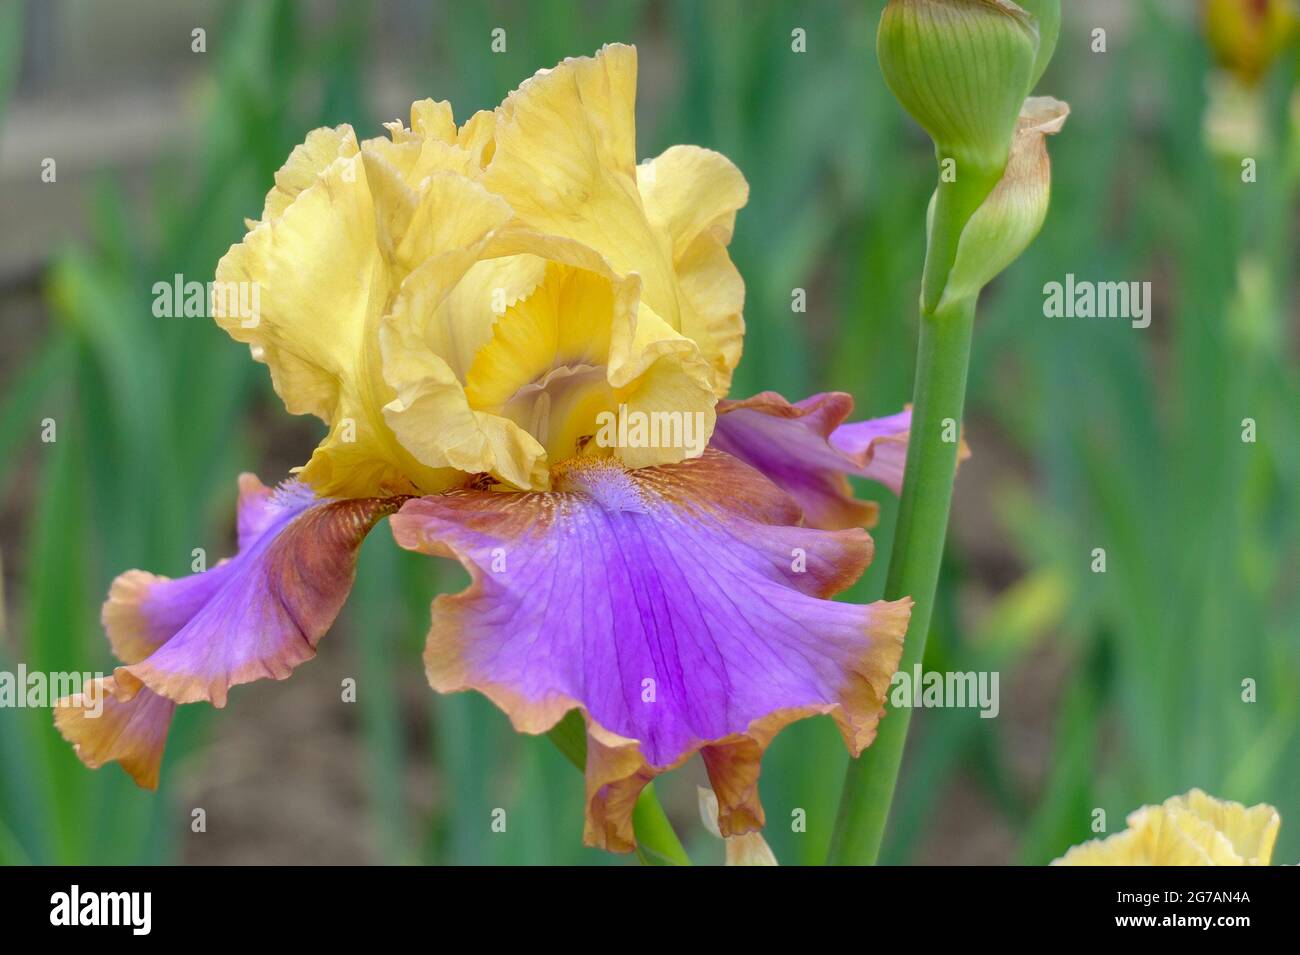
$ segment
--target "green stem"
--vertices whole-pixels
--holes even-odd
[[[653,784],[648,784],[641,793],[633,812],[634,827],[638,842],[637,856],[644,865],[655,865],[688,866],[692,863],[655,794]]]
[[[976,302],[973,298],[955,303],[936,314],[922,313],[911,425],[903,489],[886,586],[887,600],[911,596],[914,603],[899,670],[908,674],[923,659],[946,534],[955,473]],[[878,856],[896,784],[911,716],[910,707],[889,711],[872,746],[848,768],[828,862],[839,865],[874,864]]]
[[[633,822],[638,844],[637,855],[642,863],[648,865],[692,865],[691,861],[655,793],[653,784],[648,784],[641,793],[633,810]],[[586,753],[586,728],[578,710],[572,710],[547,733],[549,737],[560,752],[581,771],[585,771]]]
[[[922,282],[921,303],[922,313],[932,313],[937,309],[959,251],[961,237],[968,222],[994,189],[1002,175],[1002,170],[976,170],[968,167],[958,181],[946,182],[941,180],[935,191],[931,220],[928,226],[927,252]]]

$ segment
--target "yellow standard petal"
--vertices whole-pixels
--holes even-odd
[[[725,395],[739,357],[743,332],[743,284],[726,254],[736,211],[747,201],[747,185],[737,169],[721,155],[692,147],[677,147],[638,170],[635,158],[636,50],[630,46],[608,45],[593,58],[567,59],[554,69],[542,71],[519,87],[499,108],[483,182],[512,205],[517,221],[528,229],[576,240],[598,251],[619,274],[637,273],[641,277],[643,303],[673,330],[695,341],[713,372],[715,393]]]
[[[334,159],[287,203],[280,215],[262,220],[218,264],[217,281],[222,288],[249,289],[243,300],[257,303],[252,314],[218,313],[215,319],[234,339],[249,343],[254,357],[270,366],[274,386],[291,414],[312,413],[328,423],[330,431],[300,475],[321,494],[354,497],[443,490],[463,476],[423,465],[397,441],[383,420],[382,407],[394,397],[380,368],[379,325],[409,273],[436,256],[459,256],[462,271],[476,260],[472,251],[509,217],[509,207],[471,180],[454,172],[435,169],[423,175],[418,190],[411,186],[410,170],[389,160],[418,162],[420,157],[391,150],[422,150],[421,142],[411,141],[375,148],[368,142],[360,152]],[[302,185],[301,170],[325,148],[319,143],[289,161],[296,171],[277,185],[283,196]]]
[[[517,489],[545,490],[552,466],[577,454],[611,455],[634,467],[679,461],[702,453],[715,421],[711,375],[696,343],[670,328],[640,300],[640,277],[617,274],[598,253],[574,241],[510,226],[495,233],[481,260],[452,288],[433,263],[411,276],[383,330],[384,369],[398,397],[384,409],[390,427],[424,464],[486,473]],[[618,420],[641,420],[660,429],[640,442],[617,428]]]
[[[744,282],[726,251],[734,231],[736,212],[748,202],[748,184],[736,166],[719,153],[693,146],[674,146],[653,160],[641,164],[637,170],[638,188],[652,228],[671,239],[674,269],[689,308],[683,313],[682,333],[697,341],[713,361],[721,396],[725,394],[742,351],[744,331]]]
[[[549,468],[575,454],[614,456],[631,468],[671,463],[701,454],[713,429],[715,401],[726,391],[742,348],[744,284],[726,252],[748,187],[737,169],[721,155],[698,147],[677,146],[638,168],[635,161],[636,50],[616,45],[536,74],[494,110],[477,113],[458,129],[449,103],[425,99],[412,104],[409,120],[386,123],[388,134],[358,144],[350,126],[313,131],[278,173],[262,218],[217,266],[223,302],[253,302],[253,310],[215,308],[217,323],[269,367],[276,390],[292,413],[318,415],[330,429],[300,476],[321,494],[350,497],[438,492],[488,475],[511,488],[549,488]],[[640,428],[628,419],[647,418],[653,435]]]
[[[357,141],[351,126],[345,124],[337,127],[317,129],[308,134],[304,142],[293,149],[288,159],[274,177],[275,184],[267,194],[262,219],[267,220],[277,219],[300,193],[314,183],[323,171],[337,159],[354,156],[358,151]],[[256,224],[250,222],[250,229]]]

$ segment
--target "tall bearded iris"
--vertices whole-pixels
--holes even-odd
[[[385,515],[401,547],[458,560],[473,578],[467,590],[435,599],[424,663],[436,691],[479,690],[503,709],[520,732],[543,733],[574,709],[586,722],[586,842],[622,852],[635,847],[630,812],[645,784],[699,751],[718,797],[720,833],[737,836],[764,824],[756,788],[762,751],[783,726],[806,715],[831,714],[854,754],[872,742],[908,620],[911,599],[857,606],[830,599],[857,579],[871,559],[870,507],[852,499],[846,474],[874,477],[898,490],[910,416],[847,424],[848,396],[827,393],[793,404],[773,393],[725,401],[742,346],[744,285],[726,251],[748,184],[727,158],[703,148],[678,146],[639,166],[635,163],[635,49],[613,45],[530,78],[494,111],[479,112],[458,128],[447,103],[421,102],[387,136],[358,143],[350,127],[314,130],[277,173],[262,216],[217,265],[218,287],[258,289],[256,314],[218,308],[217,322],[266,366],[289,412],[320,416],[330,431],[294,479],[271,490],[248,474],[240,479],[237,555],[204,573],[175,581],[133,570],[115,580],[102,616],[120,667],[104,683],[106,706],[98,720],[75,699],[57,713],[58,726],[90,767],[116,760],[143,786],[156,786],[165,736],[176,704],[225,704],[229,687],[265,677],[283,678],[312,655],[346,599],[361,539]]]

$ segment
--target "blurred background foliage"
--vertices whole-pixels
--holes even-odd
[[[0,1],[0,331],[0,537],[5,603],[0,669],[107,670],[112,663],[96,617],[110,579],[127,567],[188,574],[192,548],[230,552],[236,473],[250,469],[272,482],[306,459],[323,428],[283,414],[263,369],[206,320],[154,318],[151,286],[176,274],[206,282],[289,151],[312,126],[350,122],[366,137],[424,95],[453,101],[459,120],[494,104],[534,70],[620,39],[640,46],[639,154],[646,158],[679,141],[710,146],[734,159],[753,187],[732,251],[748,285],[746,351],[734,392],[849,390],[863,415],[895,412],[910,394],[924,211],[935,170],[928,143],[891,100],[874,61],[876,2],[613,2],[361,3]],[[928,667],[1001,672],[1000,717],[960,709],[918,713],[885,856],[889,862],[1045,862],[1088,837],[1095,807],[1115,832],[1127,811],[1195,786],[1245,802],[1272,801],[1284,815],[1277,861],[1300,859],[1300,361],[1297,357],[1295,48],[1283,50],[1255,87],[1226,94],[1192,0],[1072,0],[1057,55],[1040,88],[1073,104],[1067,130],[1053,141],[1054,207],[1040,240],[982,299],[966,432],[975,454],[962,471]],[[42,710],[0,710],[0,862],[255,862],[556,863],[620,861],[580,847],[581,778],[546,740],[520,737],[478,696],[435,697],[424,683],[419,658],[432,595],[463,585],[459,567],[398,551],[381,529],[365,545],[355,592],[317,659],[286,683],[242,686],[223,714],[182,706],[157,795],[138,791],[118,768],[82,768]],[[847,758],[830,722],[813,719],[784,732],[764,762],[769,841],[783,863],[822,860]],[[1153,325],[1043,318],[1043,286],[1070,273],[1087,280],[1154,282]],[[696,766],[662,780],[661,797],[698,860],[722,858],[695,813]],[[850,596],[874,600],[887,562],[893,503],[880,487],[862,487],[884,503],[876,564]],[[358,702],[340,703],[340,680],[357,678]],[[1242,182],[1242,157],[1258,161],[1257,182]],[[40,180],[44,157],[57,159],[57,182]],[[206,53],[191,52],[192,28],[206,29]],[[793,289],[807,289],[807,313],[791,311]],[[489,828],[495,807],[508,810],[506,833]],[[493,28],[506,29],[507,51],[490,51]],[[792,29],[806,30],[807,53],[792,52]],[[191,832],[193,809],[206,810],[207,832]],[[39,440],[45,418],[57,422],[56,442]],[[1095,547],[1106,549],[1106,573],[1093,573]],[[1244,418],[1256,421],[1257,441],[1242,442]]]

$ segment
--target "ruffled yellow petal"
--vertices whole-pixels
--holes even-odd
[[[399,122],[386,123],[385,127],[390,131],[392,141],[396,143],[411,141],[419,142],[430,141],[438,141],[448,145],[456,145],[458,132],[454,119],[453,109],[449,102],[424,99],[413,103],[410,110],[410,125],[408,129]]]
[[[457,144],[471,154],[480,169],[490,161],[495,145],[496,113],[492,110],[481,110],[470,117],[457,133]]]
[[[639,277],[618,275],[597,252],[573,240],[532,232],[512,224],[497,231],[483,251],[484,258],[452,286],[434,261],[411,276],[384,327],[384,371],[398,398],[384,410],[390,427],[423,464],[486,473],[520,489],[544,490],[550,487],[549,467],[577,453],[613,454],[632,467],[675,462],[702,452],[715,421],[710,373],[695,343],[671,328],[639,300]],[[590,443],[600,432],[601,414],[617,415],[621,408],[632,413],[690,415],[692,443],[647,446]]]
[[[555,461],[577,451],[577,438],[594,432],[594,415],[611,403],[604,367],[608,357],[612,315],[616,307],[616,288],[605,276],[551,262],[542,285],[522,301],[508,309],[495,324],[491,340],[479,350],[466,377],[466,390],[471,406],[513,419],[540,441]],[[635,309],[635,282],[630,294],[622,307]]]
[[[725,254],[737,208],[744,203],[748,191],[737,169],[717,154],[685,147],[668,153],[639,171],[635,164],[635,95],[637,66],[635,48],[609,44],[593,58],[567,59],[553,70],[542,71],[519,87],[500,107],[483,182],[512,205],[518,223],[531,230],[571,239],[597,250],[619,274],[637,273],[641,277],[643,302],[673,330],[695,341],[713,371],[715,393],[725,394],[741,350],[743,286]],[[690,275],[689,287],[678,273],[679,265]]]
[[[390,135],[389,139],[380,138],[371,139],[362,144],[362,149],[383,157],[412,189],[422,189],[426,178],[436,172],[452,172],[471,178],[476,177],[482,166],[478,154],[461,146],[450,103],[427,99],[412,103],[409,129],[399,121],[384,124]]]
[[[215,319],[234,339],[254,345],[254,357],[270,366],[275,387],[291,414],[311,413],[329,421],[338,400],[341,376],[354,364],[371,305],[372,276],[379,268],[373,205],[360,158],[337,159],[277,220],[264,221],[219,261],[216,281],[256,283],[260,311],[249,319],[219,314]]]
[[[1237,856],[1246,864],[1269,865],[1280,826],[1280,816],[1273,807],[1265,804],[1247,807],[1239,803],[1215,799],[1197,788],[1184,795],[1171,798],[1165,806],[1190,812],[1227,838]]]
[[[1248,808],[1238,803],[1214,799],[1196,788],[1185,795],[1172,797],[1160,806],[1143,807],[1128,815],[1128,829],[1104,839],[1093,840],[1071,849],[1053,865],[1146,865],[1269,865],[1281,819],[1273,807],[1263,804]]]
[[[1206,823],[1188,814],[1155,809],[1133,822],[1129,829],[1103,840],[1096,840],[1071,850],[1058,863],[1066,865],[1150,866],[1157,865],[1181,866],[1194,865],[1241,865],[1241,861],[1233,852],[1229,842]]]
[[[748,187],[725,157],[696,147],[677,147],[639,168],[635,164],[636,52],[617,44],[535,75],[495,110],[476,113],[458,129],[449,103],[425,99],[412,104],[409,121],[386,123],[388,135],[358,143],[350,127],[317,130],[289,157],[267,199],[265,217],[221,260],[217,275],[221,289],[253,289],[254,314],[218,313],[217,322],[269,366],[277,392],[292,413],[317,415],[329,431],[300,476],[321,494],[350,497],[439,492],[486,474],[517,488],[546,489],[551,465],[574,453],[614,454],[631,467],[670,463],[700,453],[713,427],[715,398],[725,393],[742,347],[744,285],[725,250]],[[599,418],[612,411],[664,419],[671,441],[588,446]],[[690,435],[668,415],[693,422]]]
[[[380,330],[383,373],[395,396],[382,408],[385,422],[405,448],[426,467],[455,469],[463,474],[490,473],[517,487],[545,486],[547,481],[542,445],[512,422],[493,421],[471,408],[461,376],[444,355],[458,354],[456,316],[469,315],[474,309],[455,294],[484,253],[486,236],[483,243],[432,258],[410,275]],[[465,321],[465,329],[491,336],[490,298],[487,294],[480,325]]]
[[[633,48],[614,44],[603,48],[595,58],[569,58],[552,70],[542,70],[511,94],[498,110],[493,156],[482,176],[486,186],[509,202],[518,221],[529,229],[575,240],[600,251],[617,271],[640,273],[648,303],[679,328],[679,293],[672,272],[670,243],[650,228],[636,185],[634,110],[636,86],[636,56]]]
[[[554,236],[532,233],[513,224],[496,232],[490,244],[491,250],[517,257],[531,257],[569,266],[605,277],[616,290],[616,303],[607,340],[602,336],[601,343],[608,341],[607,378],[619,402],[626,403],[631,411],[656,412],[703,413],[706,419],[705,440],[712,432],[714,418],[710,371],[698,343],[671,327],[644,299],[644,287],[633,277],[619,276],[604,257],[581,243]],[[635,449],[624,449],[618,456],[633,468],[643,466]],[[675,455],[656,456],[646,463],[664,463],[683,459]],[[637,302],[636,290],[642,293]]]
[[[274,220],[263,221],[218,265],[217,281],[249,283],[258,289],[259,310],[254,322],[237,315],[217,315],[217,321],[231,336],[252,346],[254,357],[268,364],[278,394],[292,413],[312,413],[329,423],[331,429],[300,476],[324,495],[354,497],[444,489],[460,477],[420,463],[390,432],[381,409],[394,397],[380,369],[379,324],[408,273],[432,257],[458,253],[462,272],[476,257],[464,250],[478,245],[509,216],[508,207],[470,180],[440,170],[425,176],[418,191],[410,187],[406,176],[377,150],[367,148],[357,155],[335,161]]]
[[[514,423],[476,412],[470,405],[463,382],[430,342],[437,341],[443,302],[475,257],[473,252],[447,254],[429,261],[409,278],[390,316],[384,320],[380,335],[384,373],[395,394],[383,410],[385,421],[404,446],[425,466],[454,469],[465,474],[490,473],[517,487],[545,486],[547,481],[543,447]]]
[[[692,146],[674,146],[653,160],[638,166],[638,186],[651,226],[671,239],[674,268],[683,293],[692,307],[683,312],[682,333],[700,343],[703,351],[712,357],[721,395],[725,394],[742,351],[744,328],[744,282],[725,249],[731,240],[737,211],[748,202],[748,185],[740,171],[720,153]]]
[[[279,218],[297,196],[315,182],[321,173],[337,159],[354,156],[359,151],[353,127],[345,124],[332,128],[319,128],[309,133],[303,143],[295,147],[284,164],[274,177],[275,184],[267,194],[262,218],[267,221]],[[250,229],[256,224],[250,222]]]
[[[445,359],[455,372],[462,378],[467,374],[477,354],[491,339],[494,324],[503,314],[535,291],[546,275],[547,259],[533,254],[502,255],[498,236],[491,251],[493,257],[478,260],[439,302],[435,321],[426,322],[426,333],[429,346]]]
[[[493,154],[484,178],[494,192],[506,198],[522,219],[535,227],[545,222],[556,235],[569,235],[571,227],[587,230],[596,225],[597,207],[636,211],[644,223],[635,186],[635,109],[637,65],[635,48],[619,44],[605,45],[595,57],[568,58],[553,69],[540,70],[510,95],[497,110]],[[607,235],[610,241],[644,247],[649,235],[644,231]]]
[[[674,259],[678,261],[702,234],[708,233],[724,244],[731,240],[737,213],[748,201],[748,184],[736,166],[719,153],[699,147],[679,145],[670,148],[655,159],[641,164],[637,169],[637,181],[649,222],[671,238]]]

